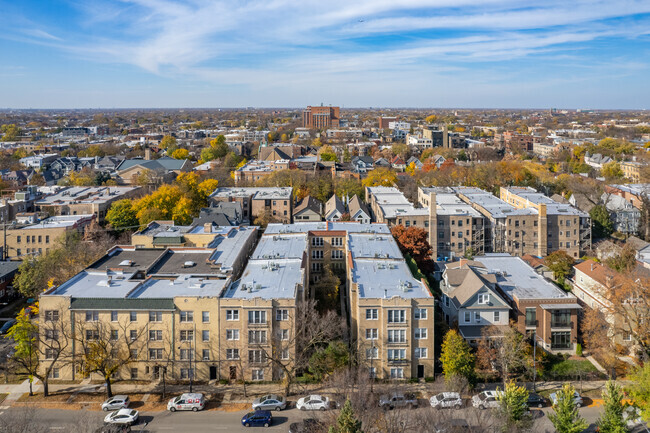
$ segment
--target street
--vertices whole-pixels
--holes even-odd
[[[142,412],[140,418],[140,422],[133,428],[134,432],[145,432],[150,433],[175,431],[180,432],[189,431],[196,433],[220,431],[240,432],[251,431],[241,425],[241,418],[247,411],[228,412],[211,410],[199,412]],[[79,411],[13,407],[0,410],[0,423],[24,421],[32,423],[33,427],[25,431],[45,432],[50,431],[89,432],[102,425],[102,421],[106,413],[99,411]],[[287,432],[291,423],[312,416],[318,417],[318,413],[302,412],[294,408],[279,412],[273,412],[273,425],[265,430]],[[554,430],[547,416],[552,408],[534,409],[535,423],[532,431],[539,432],[553,432]],[[580,409],[580,413],[591,425],[587,432],[593,432],[595,428],[594,424],[600,413],[601,407],[586,407]],[[464,408],[454,412],[451,416],[457,418],[472,419],[470,408]],[[429,407],[421,407],[416,411],[434,411]]]

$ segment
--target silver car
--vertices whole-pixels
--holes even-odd
[[[102,403],[102,410],[107,411],[112,411],[121,409],[129,407],[130,402],[129,397],[125,395],[117,395],[108,399]]]
[[[252,404],[253,410],[262,410],[273,411],[271,410],[279,411],[285,409],[287,404],[285,397],[270,394],[270,395],[263,396],[255,400]]]

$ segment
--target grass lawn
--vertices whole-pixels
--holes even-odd
[[[552,380],[566,378],[576,378],[581,375],[584,377],[590,375],[598,374],[597,370],[587,359],[565,359],[561,356],[549,356],[545,366],[544,377],[547,380]]]

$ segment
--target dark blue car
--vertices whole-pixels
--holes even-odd
[[[245,427],[256,426],[260,426],[269,427],[272,422],[272,415],[270,411],[259,410],[259,411],[250,412],[245,415],[244,416],[241,421]]]

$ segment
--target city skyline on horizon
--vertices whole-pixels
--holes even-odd
[[[18,3],[0,0],[3,15],[0,45],[6,60],[0,68],[0,107],[11,109],[158,109],[297,108],[322,102],[344,108],[409,109],[534,109],[641,110],[649,108],[650,86],[646,85],[650,70],[650,2],[637,0],[610,2],[602,0],[579,0],[568,6],[559,0],[533,0],[523,7],[515,0],[449,0],[361,1],[351,4],[337,0],[296,4],[290,1],[233,3],[195,0],[169,0],[165,2],[92,0],[87,2],[28,0]]]

